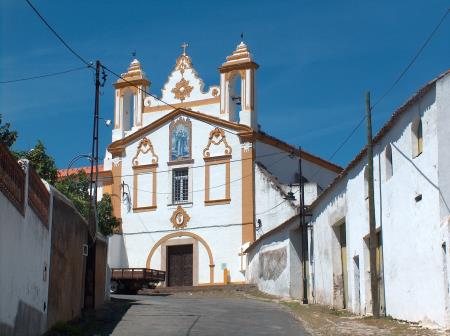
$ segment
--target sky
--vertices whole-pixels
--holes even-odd
[[[62,0],[54,1],[32,0],[34,5],[55,29],[77,52],[90,61],[98,60],[116,72],[125,72],[135,51],[151,83],[150,91],[158,96],[181,51],[183,41],[189,44],[187,51],[206,86],[219,84],[218,68],[232,52],[240,41],[240,34],[244,33],[244,40],[260,67],[257,74],[258,119],[263,131],[326,159],[327,160],[365,114],[365,92],[370,91],[374,102],[392,85],[447,10],[450,2],[433,0],[385,1],[202,1],[76,1]],[[33,148],[38,139],[42,141],[60,168],[66,168],[72,157],[90,152],[94,101],[94,82],[92,70],[85,69],[58,76],[0,85],[0,114],[20,134],[14,149],[27,150]],[[81,67],[82,63],[69,52],[42,23],[24,0],[0,0],[0,82]],[[425,50],[395,88],[373,111],[374,133],[383,125],[394,111],[427,82],[450,68],[450,14]],[[366,143],[364,124],[331,160],[344,167]],[[109,76],[101,94],[100,113],[104,119],[113,119],[113,77]],[[101,124],[100,133],[101,158],[111,139],[111,129]],[[78,161],[75,166],[88,165],[88,162]]]

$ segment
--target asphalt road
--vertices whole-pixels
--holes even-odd
[[[108,334],[114,335],[179,336],[218,336],[222,335],[233,336],[243,335],[247,336],[260,335],[293,335],[298,336],[309,335],[304,329],[300,323],[278,304],[243,298],[182,298],[174,296],[140,296],[114,295],[115,301],[122,300],[129,302],[128,309],[123,310],[117,318],[114,326],[110,326]],[[103,334],[100,330],[98,334]]]

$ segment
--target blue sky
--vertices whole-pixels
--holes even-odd
[[[51,1],[33,0],[34,4],[66,41],[86,59],[94,61],[98,59],[117,72],[124,72],[131,60],[131,54],[134,49],[152,83],[150,91],[158,95],[181,50],[180,43],[189,42],[188,53],[207,86],[219,83],[218,68],[240,40],[240,33],[244,31],[244,39],[259,64],[258,83],[259,121],[264,131],[325,158],[330,156],[364,114],[364,91],[370,90],[374,101],[392,84],[448,8],[448,1],[229,1],[225,2],[203,1]],[[55,77],[11,84],[0,84],[0,111],[19,133],[16,149],[32,149],[38,138],[42,140],[60,167],[65,168],[72,157],[90,151],[94,94],[93,75],[88,69]],[[36,16],[23,0],[2,0],[0,6],[0,81],[60,71],[81,66],[80,61],[67,51]],[[392,92],[374,111],[374,131],[378,130],[396,108],[428,81],[450,68],[450,16],[409,72]],[[340,165],[346,165],[365,144],[365,128],[361,127],[334,159]],[[110,75],[101,95],[101,116],[112,119],[113,99],[112,83],[115,79]],[[101,127],[101,153],[111,140],[111,129]],[[88,164],[81,161],[77,165]]]

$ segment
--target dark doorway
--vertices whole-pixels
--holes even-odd
[[[193,286],[193,245],[191,244],[189,245],[181,245],[169,246],[167,247],[168,263],[168,286]]]

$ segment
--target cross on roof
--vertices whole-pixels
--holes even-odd
[[[181,46],[183,49],[183,55],[186,55],[186,48],[190,45],[184,42]]]

